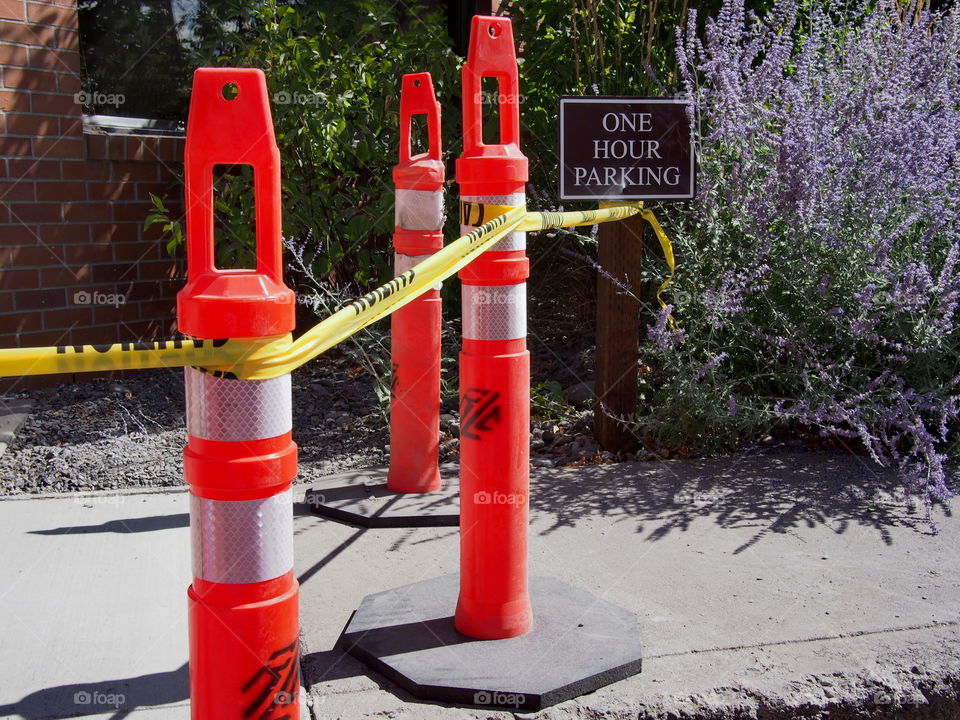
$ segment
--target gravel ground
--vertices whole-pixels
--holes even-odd
[[[35,405],[31,414],[17,432],[15,440],[0,458],[0,494],[39,493],[154,486],[174,486],[183,484],[181,451],[186,441],[182,371],[159,370],[132,374],[120,381],[103,380],[19,393],[11,397],[34,398]],[[344,357],[331,363],[310,365],[294,374],[294,438],[300,447],[300,479],[384,463],[387,434],[385,421],[379,410],[372,378]]]
[[[182,449],[186,441],[182,371],[159,370],[130,374],[121,381],[103,380],[18,393],[0,399],[27,398],[34,400],[33,410],[0,460],[0,495],[182,485]],[[347,352],[333,351],[293,373],[294,438],[300,449],[299,481],[307,483],[326,475],[389,463],[388,408],[378,400],[374,375]],[[618,454],[602,451],[592,437],[592,337],[561,331],[557,325],[551,337],[530,339],[533,395],[531,434],[531,466],[545,468],[614,463],[626,460],[653,460],[692,456],[688,450],[655,446],[650,438],[644,438],[636,453]],[[445,392],[441,405],[440,462],[459,462],[459,420],[456,387],[459,336],[455,323],[446,323],[443,345]],[[760,439],[759,446],[810,444],[796,436]]]
[[[129,374],[121,380],[99,380],[7,395],[1,399],[33,398],[34,408],[5,453],[0,456],[0,495],[182,485],[182,449],[186,441],[182,371],[156,370]],[[346,352],[333,351],[296,371],[293,376],[294,436],[300,451],[300,483],[325,475],[384,464],[390,460],[387,408],[378,401],[374,376]],[[592,374],[592,337],[563,332],[555,325],[550,337],[531,337],[531,361],[534,387],[546,382],[560,389],[561,402],[548,402],[538,411],[535,403],[531,432],[532,465],[542,467],[611,462],[625,458],[601,452],[590,435],[592,386],[583,380]],[[442,401],[440,461],[459,461],[459,422],[456,386],[459,337],[457,322],[446,322],[443,335],[445,395]]]

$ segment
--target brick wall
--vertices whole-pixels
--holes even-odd
[[[105,342],[170,336],[175,328],[175,294],[182,284],[182,265],[169,259],[157,225],[145,232],[141,228],[151,206],[149,192],[163,196],[168,207],[179,208],[182,191],[173,182],[184,152],[182,138],[85,134],[81,106],[73,97],[81,90],[76,1],[42,2],[0,0],[0,279],[0,348]],[[72,381],[73,377],[59,376],[28,384]],[[14,389],[27,383],[7,381],[3,389]]]

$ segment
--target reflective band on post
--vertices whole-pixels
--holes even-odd
[[[398,187],[395,191],[395,226],[407,230],[423,230],[434,231],[442,228],[444,218],[443,195],[442,191],[434,191],[403,189]]]
[[[396,253],[394,260],[394,268],[395,276],[399,276],[430,257],[432,255],[421,255],[413,256],[400,253]],[[432,289],[439,291],[442,287],[442,283],[437,283]]]
[[[405,272],[406,272],[419,263],[430,257],[430,255],[419,255],[413,256],[400,253],[396,253],[394,261],[394,271],[397,276]]]
[[[190,518],[194,576],[213,583],[236,584],[255,583],[279,577],[293,569],[293,488],[284,492],[261,499],[238,501],[211,500],[190,494]]]
[[[225,441],[240,441],[255,440],[283,435],[292,429],[291,378],[289,374],[267,380],[241,380],[215,377],[191,368],[185,368],[185,392],[187,408],[187,432],[190,436],[208,440]]]
[[[506,195],[474,196],[461,195],[461,201],[489,205],[509,206],[513,207],[525,205],[525,193],[514,193]],[[493,245],[488,252],[526,250],[526,231],[514,231],[509,233],[502,239]],[[473,230],[473,226],[461,225],[460,228],[461,236]]]
[[[476,340],[508,340],[526,337],[526,283],[512,285],[484,286],[462,285],[463,338]]]

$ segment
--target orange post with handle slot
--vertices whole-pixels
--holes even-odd
[[[423,493],[438,490],[441,484],[438,461],[440,392],[441,310],[440,290],[436,287],[391,315],[391,361],[390,462],[387,484],[389,490],[406,493]],[[442,248],[444,166],[441,157],[440,111],[429,72],[403,75],[400,104],[400,159],[393,171],[395,187],[395,277],[400,275]],[[427,147],[423,153],[412,154],[412,119],[419,115],[426,117]]]
[[[529,477],[529,391],[530,357],[526,347],[526,279],[529,273],[525,232],[513,231],[462,270],[463,344],[460,356],[461,514],[460,590],[455,616],[456,629],[468,636],[485,639],[511,638],[529,631],[533,621],[527,583],[527,537]],[[455,167],[462,201],[499,206],[524,206],[528,163],[520,149],[518,72],[510,20],[503,17],[474,16],[467,60],[462,70],[464,150]],[[483,143],[483,106],[488,99],[481,94],[483,77],[496,78],[499,86],[499,143]],[[468,225],[461,225],[461,234],[473,229]]]
[[[215,376],[193,368],[185,368],[188,444],[184,451],[184,473],[189,486],[193,581],[188,591],[189,607],[191,716],[196,720],[235,720],[239,718],[299,719],[298,585],[293,571],[292,482],[297,472],[297,449],[292,440],[291,382],[289,374],[268,380],[250,381]],[[195,72],[185,151],[186,179],[188,283],[178,295],[179,331],[196,338],[261,338],[287,334],[294,328],[293,292],[283,285],[281,261],[280,161],[272,125],[264,74],[258,69],[202,68]],[[215,264],[213,197],[213,170],[215,164],[251,164],[254,172],[256,238],[256,267],[247,269],[220,269]]]

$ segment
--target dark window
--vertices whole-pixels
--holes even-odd
[[[189,46],[189,17],[199,2],[187,0],[80,0],[78,4],[81,53],[84,86],[83,99],[86,112],[97,114],[169,120],[185,120],[192,68]]]

